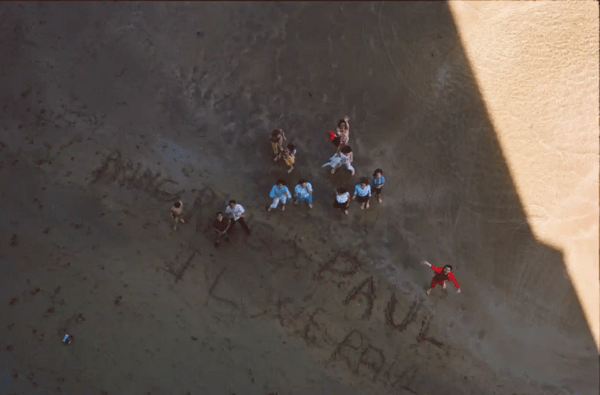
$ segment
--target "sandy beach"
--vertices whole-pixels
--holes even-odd
[[[84,3],[0,3],[0,176],[2,211],[0,230],[0,394],[181,395],[526,395],[589,395],[599,393],[598,149],[598,2],[233,3]],[[384,170],[383,204],[372,197],[367,211],[353,200],[347,217],[332,207],[335,187],[352,190],[362,177],[370,177],[376,167]],[[326,134],[347,114],[350,119],[350,140],[357,174],[321,167],[335,151]],[[314,209],[288,203],[285,210],[266,211],[271,187],[282,177],[292,189],[302,177],[314,186]],[[229,242],[215,248],[211,221],[233,198],[246,209],[249,236],[238,225]],[[279,127],[297,148],[295,170],[272,160],[269,133]],[[452,266],[462,293],[452,285],[425,293],[434,273],[420,261]],[[176,199],[184,201],[183,222],[175,233],[168,211]],[[70,346],[60,342],[66,332],[74,337]]]

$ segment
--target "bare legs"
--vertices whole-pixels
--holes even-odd
[[[179,222],[184,223],[186,222],[180,217],[182,216],[178,216],[174,217],[174,225],[173,230],[176,231],[177,231],[177,226]]]

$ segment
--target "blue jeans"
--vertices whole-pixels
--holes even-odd
[[[306,197],[297,196],[297,201],[300,203],[305,203],[312,204],[312,194],[310,194]]]

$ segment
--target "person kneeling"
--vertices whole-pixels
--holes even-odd
[[[294,190],[295,201],[294,204],[298,204],[300,202],[304,202],[308,204],[308,207],[312,209],[312,197],[313,191],[311,183],[306,181],[305,179],[300,179]]]
[[[276,183],[272,188],[269,196],[273,199],[271,205],[267,207],[267,211],[271,211],[272,209],[276,209],[280,201],[282,204],[282,211],[285,210],[285,206],[287,199],[291,199],[291,194],[289,190],[286,185],[285,181],[282,179],[278,179]]]

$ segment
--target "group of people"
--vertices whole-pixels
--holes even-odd
[[[371,195],[375,193],[379,203],[382,203],[381,193],[385,180],[382,169],[377,168],[374,172],[370,181],[363,177],[355,187],[352,197],[344,187],[336,188],[333,206],[347,215],[351,200],[357,200],[362,209],[368,209]],[[335,153],[323,167],[328,166],[332,167],[331,173],[334,174],[338,168],[345,166],[354,175],[356,170],[352,167],[353,157],[352,149],[349,145],[349,117],[344,117],[338,124],[335,132],[329,131],[328,138],[335,147]],[[221,239],[229,242],[229,234],[234,226],[238,221],[248,235],[251,233],[245,221],[244,208],[234,200],[231,200],[224,212],[218,212],[212,224],[213,229],[216,235],[215,246],[219,246]],[[288,174],[294,170],[296,147],[291,143],[284,147],[284,143],[287,139],[282,129],[275,129],[271,133],[269,138],[273,152],[273,158],[275,162],[282,159],[289,168]],[[285,210],[287,201],[292,199],[292,194],[286,185],[286,180],[278,179],[272,188],[269,195],[272,200],[272,204],[266,207],[267,211],[275,210],[281,203],[281,210]],[[309,209],[313,209],[313,185],[305,179],[300,179],[295,187],[293,196],[294,204],[305,203]],[[176,201],[171,209],[170,214],[174,222],[173,230],[177,231],[178,223],[185,223],[182,217],[183,209],[183,201]]]
[[[221,239],[223,239],[227,242],[229,242],[229,232],[233,229],[235,224],[239,222],[241,226],[249,236],[251,232],[245,221],[245,211],[243,207],[234,200],[230,200],[225,210],[225,214],[222,212],[217,212],[216,217],[213,221],[212,227],[216,234],[215,247],[219,246]],[[185,221],[182,217],[183,209],[183,202],[180,200],[174,203],[170,211],[170,215],[174,222],[173,230],[177,231],[178,222],[185,223]]]
[[[351,200],[357,200],[362,209],[368,209],[370,198],[373,192],[377,195],[378,202],[382,203],[381,191],[385,181],[382,169],[378,168],[374,172],[370,181],[366,178],[362,178],[360,183],[356,185],[352,197],[349,191],[342,187],[336,189],[333,206],[347,215]],[[349,143],[349,117],[344,117],[338,124],[335,132],[329,131],[328,138],[335,147],[335,153],[322,167],[331,166],[331,174],[335,173],[339,167],[346,167],[354,176],[355,170],[352,165],[353,159],[353,153]],[[284,143],[287,139],[282,129],[276,129],[269,135],[275,162],[282,158],[289,168],[288,174],[294,169],[296,148],[292,143],[284,147]],[[281,202],[281,209],[285,210],[286,202],[292,199],[292,195],[284,180],[280,178],[272,188],[269,195],[273,203],[267,207],[267,211],[275,210]],[[306,179],[300,179],[294,190],[294,204],[305,202],[311,209],[313,192],[312,185]]]
[[[353,196],[344,187],[336,188],[333,206],[347,215],[351,200],[357,200],[362,209],[368,209],[370,198],[373,192],[377,197],[378,202],[382,203],[381,191],[385,183],[382,169],[377,168],[372,175],[370,182],[367,178],[362,178],[359,183],[355,186]],[[328,137],[335,147],[335,154],[321,167],[330,166],[333,175],[339,167],[345,166],[354,176],[355,170],[352,165],[353,159],[352,149],[349,145],[349,117],[344,117],[338,124],[335,132],[330,131]],[[218,247],[222,239],[229,243],[229,234],[238,222],[249,236],[251,232],[245,221],[245,209],[234,200],[230,200],[224,212],[217,212],[216,217],[211,224],[216,236],[214,246]],[[290,143],[284,148],[284,143],[287,139],[282,129],[276,129],[271,132],[270,138],[274,162],[283,159],[288,168],[288,174],[294,170],[296,147]],[[276,209],[281,202],[281,211],[285,210],[287,201],[292,199],[292,194],[288,188],[284,179],[278,179],[271,189],[269,196],[272,200],[272,204],[266,207],[267,212]],[[425,261],[421,263],[428,266],[436,273],[427,291],[428,295],[436,285],[441,285],[445,290],[446,286],[445,281],[452,281],[460,293],[459,285],[451,272],[453,266],[436,267]],[[306,203],[309,209],[313,208],[313,185],[305,179],[300,179],[294,188],[293,199],[294,206],[300,203]],[[185,223],[182,217],[183,209],[183,201],[176,201],[170,211],[171,216],[175,223],[173,228],[176,232],[179,221]]]

